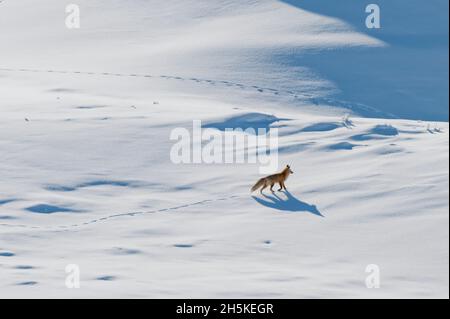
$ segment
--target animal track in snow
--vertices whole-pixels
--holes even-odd
[[[98,72],[80,71],[54,70],[50,69],[46,70],[42,69],[12,68],[8,68],[2,67],[0,71],[11,72],[49,73],[62,74],[72,74],[94,76],[104,76],[146,78],[156,78],[181,81],[188,81],[198,83],[203,83],[215,86],[219,85],[227,87],[234,87],[240,89],[245,89],[251,91],[255,91],[261,94],[270,94],[276,96],[290,97],[296,100],[305,100],[310,102],[315,105],[331,105],[341,107],[360,113],[377,117],[392,118],[397,118],[392,114],[383,112],[373,107],[359,103],[340,100],[329,97],[316,97],[312,94],[277,89],[228,81],[220,80],[203,79],[199,78],[174,76],[168,75],[154,75],[148,74],[126,73]]]
[[[72,229],[107,221],[113,219],[125,217],[132,217],[153,214],[178,210],[183,208],[187,208],[204,204],[217,201],[222,201],[235,199],[241,197],[237,195],[233,195],[229,197],[218,198],[214,200],[204,200],[182,205],[148,211],[136,212],[131,212],[114,214],[95,219],[80,223],[76,223],[71,225],[47,226],[35,226],[23,224],[14,224],[0,223],[0,227],[22,228],[43,230],[50,231],[68,231]],[[7,252],[0,252],[0,256],[9,257],[15,255]]]

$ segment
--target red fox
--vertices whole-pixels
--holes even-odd
[[[277,182],[280,186],[280,189],[277,190],[280,191],[284,188],[286,191],[286,187],[284,183],[287,179],[289,175],[294,173],[291,169],[289,165],[287,165],[284,170],[280,173],[271,175],[260,179],[251,189],[252,193],[260,188],[261,188],[260,192],[262,193],[264,189],[270,186],[270,189],[273,193],[273,187]]]

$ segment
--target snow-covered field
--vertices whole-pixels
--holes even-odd
[[[64,26],[66,4],[58,0],[7,0],[0,3],[0,297],[40,297],[200,298],[448,298],[449,274],[448,1],[408,1],[412,6],[390,5],[390,1],[378,1],[388,23],[378,32],[352,24],[357,14],[365,20],[365,1],[348,1],[351,14],[334,4],[295,1],[255,0],[200,1],[186,0],[79,0],[82,28],[69,30]],[[260,177],[258,164],[174,164],[170,159],[172,129],[191,128],[195,119],[214,127],[265,127],[279,130],[279,167],[290,164],[294,173],[287,181],[288,192],[251,196],[249,189]],[[66,265],[79,265],[81,288],[66,288]],[[366,288],[367,265],[377,265],[380,272],[380,288]],[[400,11],[415,18],[416,24],[403,35],[402,18],[394,19],[389,13]]]

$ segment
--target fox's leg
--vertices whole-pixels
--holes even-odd
[[[278,191],[281,191],[283,188],[283,182],[279,182],[280,189],[279,187]]]
[[[270,190],[273,194],[274,190],[273,192],[274,183],[272,183],[270,187]]]
[[[260,189],[260,193],[263,194],[263,190],[268,187],[268,184],[265,183],[263,187]]]
[[[287,189],[284,182],[282,182],[282,187],[285,189],[283,190],[287,190]]]

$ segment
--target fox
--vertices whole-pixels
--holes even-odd
[[[261,194],[263,193],[263,190],[270,186],[270,191],[274,193],[273,188],[276,183],[280,184],[280,188],[277,190],[280,191],[283,189],[286,190],[285,182],[289,176],[290,175],[294,173],[291,169],[289,165],[286,165],[282,172],[265,177],[258,180],[256,184],[251,188],[251,192],[253,192],[259,189]]]

